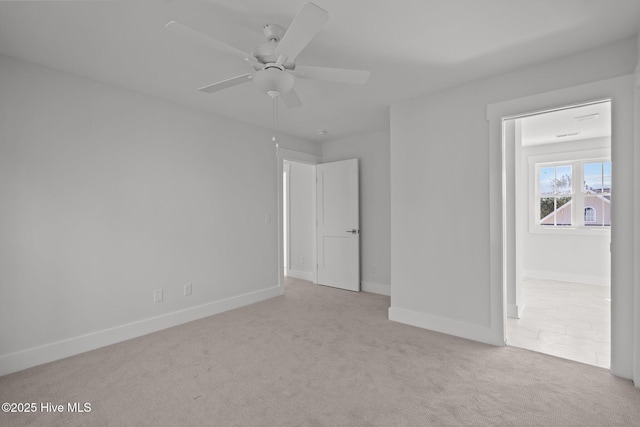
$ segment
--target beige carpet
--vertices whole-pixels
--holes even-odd
[[[640,392],[631,382],[613,377],[604,369],[510,347],[498,348],[387,321],[389,298],[373,294],[348,292],[293,280],[286,286],[287,295],[0,378],[0,402],[49,402],[65,405],[69,402],[91,402],[91,413],[0,414],[0,426],[40,425],[45,426],[184,426],[193,425],[238,426],[427,426],[465,425],[472,426],[640,426]]]

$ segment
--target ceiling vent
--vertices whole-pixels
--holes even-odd
[[[598,119],[599,115],[599,113],[595,113],[591,114],[574,117],[574,121],[579,122],[585,121]]]
[[[576,136],[580,134],[580,132],[576,132],[572,133],[560,134],[556,135],[556,138],[560,138]]]

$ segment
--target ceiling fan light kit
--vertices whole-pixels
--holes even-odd
[[[273,97],[273,92],[276,92],[275,96],[282,95],[288,92],[293,88],[294,82],[294,78],[291,74],[284,72],[279,68],[275,67],[269,67],[255,72],[252,79],[255,85],[263,92]]]
[[[257,46],[250,54],[191,28],[173,21],[166,24],[166,28],[180,35],[239,58],[253,66],[254,72],[234,77],[198,89],[206,93],[212,93],[238,85],[252,80],[259,89],[274,99],[281,98],[288,108],[294,108],[301,105],[301,101],[293,88],[296,78],[312,79],[338,83],[357,84],[365,84],[369,76],[369,71],[309,66],[303,66],[297,71],[295,61],[297,56],[317,34],[329,18],[327,11],[310,2],[303,5],[287,30],[276,24],[268,24],[263,27],[263,33],[267,41]]]

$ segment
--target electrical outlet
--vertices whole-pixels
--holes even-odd
[[[161,289],[155,289],[153,293],[153,299],[154,303],[158,303],[163,301],[163,290]]]
[[[192,284],[190,283],[184,285],[184,295],[187,296],[192,294]]]

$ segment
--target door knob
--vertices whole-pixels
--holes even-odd
[[[349,230],[345,231],[353,234],[359,234],[359,230],[357,229],[351,229],[353,230]]]

